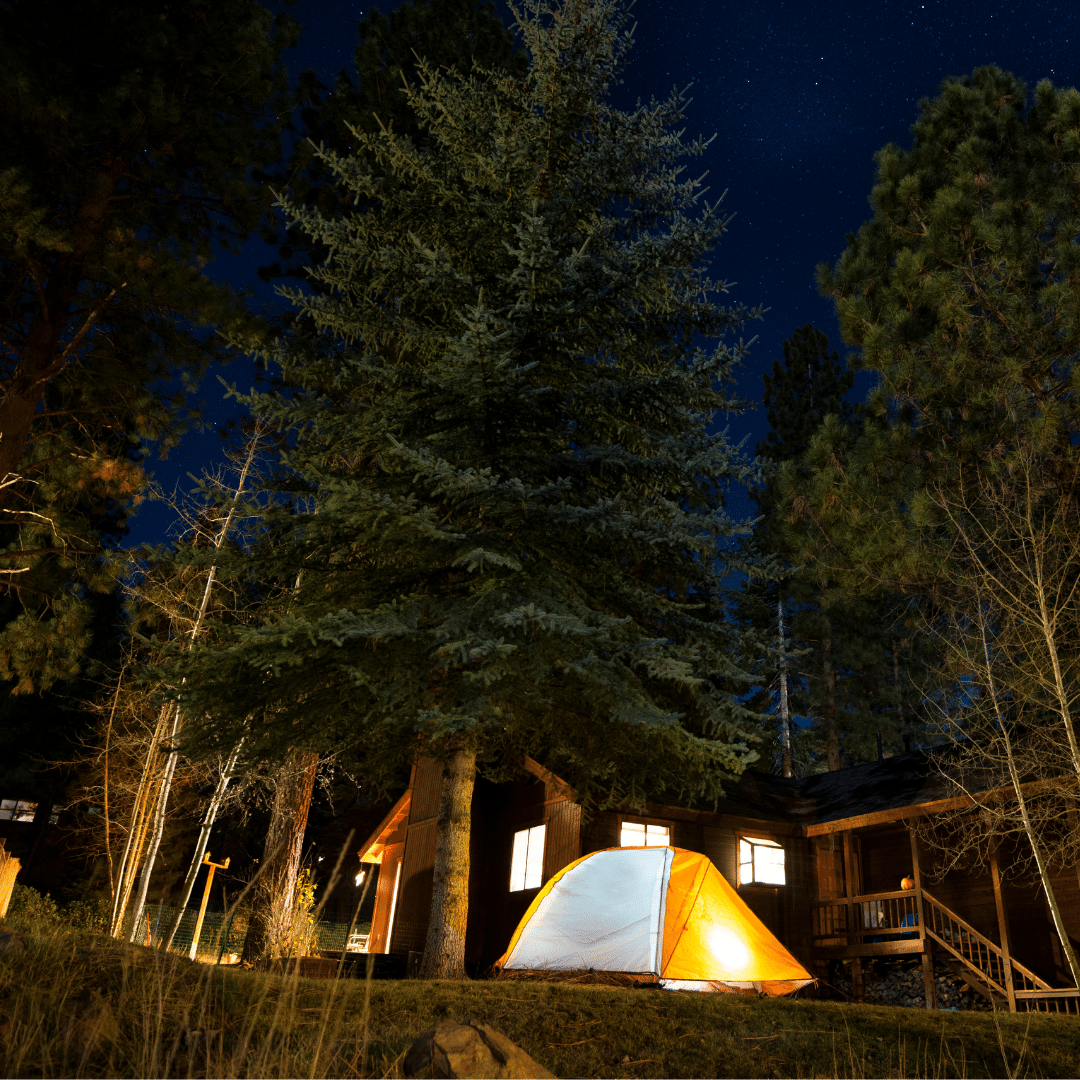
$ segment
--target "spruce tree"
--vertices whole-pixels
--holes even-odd
[[[276,163],[286,97],[280,51],[296,37],[296,23],[249,0],[126,0],[120,3],[13,0],[0,6],[0,126],[5,154],[0,176],[0,586],[0,674],[28,693],[75,674],[91,625],[85,590],[112,587],[98,556],[124,532],[126,514],[145,483],[141,461],[144,439],[170,441],[177,434],[185,400],[209,362],[225,354],[217,327],[239,336],[249,323],[245,307],[229,288],[212,284],[201,271],[220,243],[233,246],[258,226],[270,205],[249,175],[252,168]]]
[[[676,164],[705,145],[681,139],[684,99],[679,95],[622,113],[607,102],[631,44],[624,11],[612,0],[537,1],[517,21],[530,59],[525,76],[475,69],[467,75],[420,65],[421,83],[407,94],[424,140],[356,129],[353,155],[324,154],[346,202],[364,208],[338,219],[286,199],[286,212],[331,254],[310,272],[316,288],[288,293],[303,318],[265,357],[290,389],[252,401],[290,435],[279,482],[245,558],[223,568],[262,593],[268,612],[259,629],[225,628],[226,639],[177,657],[170,673],[187,710],[209,746],[248,731],[253,751],[280,755],[296,747],[356,746],[371,781],[390,784],[418,753],[445,761],[431,928],[424,960],[425,975],[461,976],[467,904],[469,797],[476,776],[506,777],[526,753],[538,757],[593,803],[712,797],[755,756],[748,744],[758,718],[740,700],[749,680],[735,660],[743,635],[713,606],[723,568],[718,557],[739,528],[721,506],[722,485],[753,480],[754,470],[708,423],[731,399],[726,390],[742,347],[723,343],[754,312],[716,302],[725,285],[708,277],[707,261],[729,218]]]
[[[407,98],[408,87],[417,85],[421,60],[434,70],[448,68],[466,76],[474,67],[524,74],[525,54],[514,48],[514,38],[495,14],[494,4],[465,0],[405,0],[387,16],[376,8],[366,12],[357,27],[358,43],[353,55],[353,71],[340,70],[332,87],[321,85],[315,72],[303,72],[299,81],[301,101],[299,137],[283,173],[275,177],[276,189],[287,187],[293,202],[315,208],[327,220],[355,210],[355,193],[342,190],[319,148],[347,156],[355,149],[354,128],[373,136],[384,126],[422,146],[428,133],[420,126]],[[305,267],[324,260],[327,252],[312,235],[297,227],[288,229],[279,250],[284,262],[260,269],[265,281],[284,276],[298,277],[308,283]],[[394,182],[392,176],[383,176],[383,183]]]

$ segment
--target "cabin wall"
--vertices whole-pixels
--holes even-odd
[[[808,950],[810,943],[810,923],[809,900],[815,889],[811,848],[805,839],[773,834],[766,827],[743,830],[709,823],[700,816],[680,817],[677,809],[650,803],[645,814],[610,811],[595,812],[582,829],[582,854],[619,846],[621,820],[625,818],[670,826],[673,846],[705,854],[738,893],[750,909],[781,942],[798,956]],[[738,841],[740,834],[774,840],[784,846],[787,884],[775,887],[740,885],[738,878]],[[669,816],[664,816],[665,808],[670,810]]]
[[[1029,853],[1026,842],[1022,840],[999,851],[999,860],[1002,867],[1002,893],[1007,916],[1011,953],[1023,964],[1054,986],[1072,985],[1072,980],[1043,887],[1031,863],[1026,857]],[[1074,949],[1080,954],[1080,885],[1077,868],[1065,869],[1058,868],[1050,874],[1051,885]]]
[[[414,768],[411,806],[396,910],[388,950],[395,953],[423,950],[426,939],[432,893],[437,821],[442,789],[442,764],[432,759],[420,759]]]
[[[514,783],[496,785],[479,777],[475,784],[471,818],[469,908],[466,936],[466,962],[475,970],[484,970],[505,951],[513,932],[539,889],[509,892],[513,838],[516,831],[546,824],[543,881],[580,855],[580,808],[555,790],[555,786],[530,776]],[[400,849],[386,852],[381,870],[375,922],[372,928],[372,951],[389,951],[400,954],[424,949],[429,924],[442,772],[441,763],[424,758],[416,764],[406,840]],[[389,942],[379,921],[388,922],[396,867],[390,862],[395,855],[401,863],[400,883]]]

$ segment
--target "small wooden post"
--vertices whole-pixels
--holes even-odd
[[[1015,988],[1011,964],[1011,951],[1008,930],[1008,926],[1001,887],[998,854],[998,846],[995,842],[990,853],[990,867],[999,931],[1000,945],[1003,956],[1003,976],[1010,1014],[1016,1012]]]
[[[862,928],[856,917],[856,908],[851,899],[861,891],[854,885],[854,862],[852,850],[852,836],[850,830],[844,830],[842,834],[844,867],[845,893],[847,904],[847,935],[846,940],[848,945],[859,944],[859,940],[853,940],[853,934],[858,939]],[[864,997],[862,973],[862,963],[860,957],[851,957],[852,995],[856,1000],[862,1001]]]
[[[215,870],[219,868],[228,868],[231,857],[227,857],[223,864],[216,864],[210,861],[210,852],[206,852],[202,861],[209,867],[204,890],[189,952],[189,958],[194,960],[195,958],[203,924],[211,886]]]
[[[938,1006],[932,954],[932,941],[926,937],[925,912],[922,893],[918,841],[913,824],[909,820],[908,824],[913,870],[912,876],[915,883],[915,896],[919,936],[922,949],[922,966],[924,985],[925,1008],[935,1010]]]

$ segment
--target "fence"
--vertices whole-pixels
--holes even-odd
[[[230,918],[225,911],[208,909],[204,917],[196,959],[208,963],[217,963],[220,957],[226,963],[232,955],[238,957],[242,952],[248,924],[248,915],[245,911],[234,912]],[[137,942],[157,945],[167,933],[176,910],[174,905],[149,904],[146,909],[140,931],[136,936]],[[349,927],[348,923],[322,921],[315,927],[315,952],[340,952],[345,948]],[[197,907],[188,907],[183,913],[172,947],[173,951],[184,954],[189,953],[198,913]],[[354,933],[368,933],[369,923],[364,922],[354,926]]]

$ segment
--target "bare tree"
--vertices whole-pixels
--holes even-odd
[[[1020,834],[1027,840],[1074,981],[1080,987],[1080,967],[1063,923],[1051,879],[1053,863],[1072,865],[1078,854],[1077,820],[1080,809],[1080,755],[1075,724],[1080,681],[1080,523],[1077,519],[1077,467],[1068,475],[1044,475],[1035,447],[1021,445],[997,473],[978,476],[975,483],[937,489],[934,498],[954,544],[947,566],[952,617],[939,624],[956,674],[969,691],[970,707],[965,711],[962,729],[950,728],[957,751],[943,760],[948,778],[978,806],[978,813],[957,816],[947,832],[952,859],[995,842],[1004,834]]]

